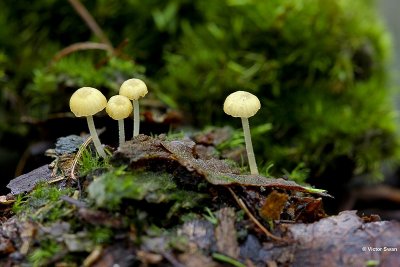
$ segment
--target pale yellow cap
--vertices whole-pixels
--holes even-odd
[[[119,94],[125,96],[131,100],[137,100],[141,97],[145,96],[148,92],[147,86],[146,85],[143,81],[139,79],[134,78],[132,79],[126,80],[121,86],[119,92]]]
[[[110,117],[114,119],[115,120],[119,120],[124,119],[128,117],[132,111],[132,104],[130,100],[126,97],[121,95],[115,95],[110,98],[108,102],[106,107],[106,111]]]
[[[260,108],[261,106],[259,99],[254,95],[248,92],[244,91],[236,91],[227,97],[224,103],[223,109],[225,113],[234,117],[241,117],[248,118],[254,116]]]
[[[83,87],[74,92],[70,99],[70,108],[76,117],[91,116],[99,112],[105,108],[107,104],[107,100],[103,94],[98,90],[94,88],[88,87]]]

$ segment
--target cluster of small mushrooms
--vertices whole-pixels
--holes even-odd
[[[145,96],[148,92],[146,84],[140,79],[133,78],[126,81],[120,86],[119,95],[112,96],[107,102],[106,97],[97,89],[90,87],[83,87],[74,92],[70,99],[70,108],[76,117],[86,117],[90,133],[95,147],[98,153],[101,157],[105,158],[106,154],[101,144],[94,125],[93,116],[105,108],[110,117],[118,121],[119,135],[119,145],[121,146],[125,141],[124,119],[128,117],[133,112],[134,127],[133,128],[133,136],[138,136],[140,122],[139,113],[139,98]],[[236,91],[228,96],[225,101],[223,107],[225,113],[232,116],[241,118],[244,134],[246,148],[251,174],[258,174],[251,138],[248,118],[254,116],[261,107],[259,99],[254,95],[245,91]]]
[[[125,141],[124,119],[128,117],[133,109],[134,117],[133,137],[139,135],[139,98],[144,96],[149,92],[146,85],[141,79],[129,79],[122,84],[119,91],[119,95],[112,96],[107,103],[107,101],[105,96],[97,89],[90,87],[83,87],[74,92],[70,99],[70,108],[76,117],[86,117],[90,133],[95,147],[99,155],[104,158],[107,156],[101,144],[94,125],[93,115],[101,111],[106,107],[106,111],[111,118],[118,121],[119,135],[119,145],[121,146]]]

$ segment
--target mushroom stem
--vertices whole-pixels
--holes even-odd
[[[94,145],[98,153],[101,157],[106,158],[106,155],[103,148],[101,144],[95,128],[94,122],[92,116],[86,116],[87,120],[89,131],[91,135]]]
[[[133,104],[133,118],[134,122],[133,129],[133,135],[134,137],[138,135],[139,133],[140,122],[139,113],[139,101],[137,100],[132,100]]]
[[[244,134],[245,142],[248,159],[251,174],[256,175],[258,175],[258,169],[256,164],[255,157],[253,149],[250,131],[249,125],[248,118],[242,117],[241,118]]]
[[[125,120],[121,119],[119,120],[118,120],[119,136],[119,146],[121,146],[125,141],[125,136],[124,121]]]

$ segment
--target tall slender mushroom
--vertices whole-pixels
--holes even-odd
[[[95,127],[93,119],[93,115],[101,111],[105,108],[107,104],[107,100],[103,94],[98,90],[94,88],[88,87],[82,87],[73,93],[70,99],[70,108],[76,117],[80,117],[84,116],[86,117],[89,130],[95,147],[98,153],[101,157],[106,158],[106,155],[98,137]]]
[[[259,99],[254,95],[248,92],[244,91],[236,91],[228,96],[225,101],[223,108],[225,113],[234,117],[240,117],[242,122],[247,153],[251,174],[258,174],[258,171],[256,163],[252,144],[248,118],[254,116],[260,108],[261,106]]]
[[[106,111],[111,118],[118,121],[119,137],[119,146],[121,146],[125,141],[125,136],[124,119],[128,117],[132,111],[132,105],[130,101],[127,97],[120,95],[115,95],[110,98],[108,102],[106,107]]]
[[[133,131],[133,136],[137,136],[139,133],[140,118],[139,117],[139,103],[138,99],[141,97],[145,96],[148,92],[147,86],[146,85],[143,81],[139,79],[134,78],[132,79],[126,80],[121,86],[119,92],[119,94],[125,96],[131,100],[132,100],[133,104],[133,110],[134,114],[133,118],[134,122]]]

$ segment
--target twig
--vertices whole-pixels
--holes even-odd
[[[83,202],[65,195],[63,196],[61,196],[60,199],[79,208],[87,208],[87,207],[86,203]]]
[[[57,176],[53,179],[49,181],[46,182],[49,184],[55,183],[61,181],[65,179],[65,176],[61,175]]]
[[[112,45],[110,41],[99,26],[95,20],[83,4],[78,0],[69,0],[70,3],[76,11],[81,17],[94,34],[101,40],[101,42],[109,46],[110,51],[114,50]]]
[[[92,138],[90,135],[80,147],[76,155],[75,156],[71,169],[70,177],[74,180],[78,180],[77,179],[75,175],[75,169],[78,162],[82,154],[84,149],[89,145],[92,140]]]
[[[68,46],[63,49],[56,54],[51,61],[55,62],[59,61],[61,59],[69,54],[70,54],[76,51],[85,50],[91,50],[95,49],[100,50],[111,51],[109,45],[103,43],[89,42],[79,42],[81,43],[76,43]]]
[[[243,201],[243,200],[238,197],[231,188],[227,187],[228,189],[231,193],[238,204],[245,212],[249,217],[259,228],[265,235],[276,241],[283,242],[288,242],[288,240],[278,237],[269,232],[253,215],[249,210]]]
[[[126,59],[133,60],[129,57],[124,57],[122,50],[126,47],[129,42],[129,40],[128,39],[124,39],[113,51],[113,54],[111,55],[107,55],[107,57],[101,60],[95,65],[96,69],[100,68],[101,67],[107,63],[113,56],[123,58],[121,59]]]

